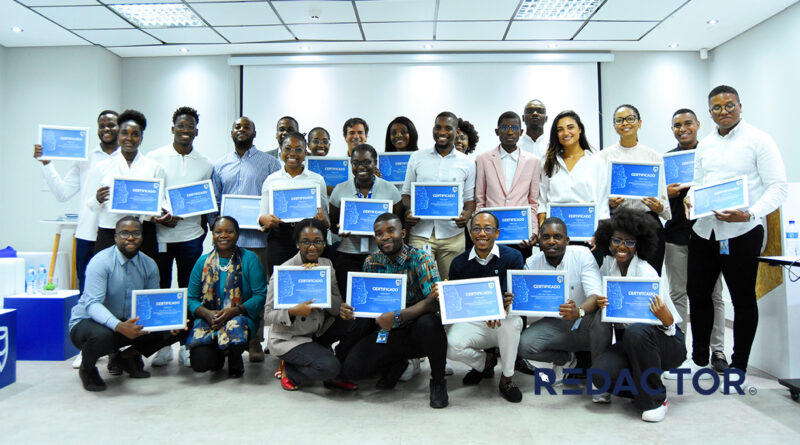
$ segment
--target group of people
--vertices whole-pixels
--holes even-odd
[[[746,209],[717,211],[694,221],[687,220],[687,184],[667,184],[661,168],[658,196],[635,199],[610,196],[609,160],[664,162],[659,152],[638,142],[642,118],[635,105],[620,105],[612,115],[619,142],[600,150],[589,145],[580,116],[570,109],[557,114],[547,132],[548,113],[541,100],[527,102],[522,117],[511,111],[500,114],[495,131],[500,144],[472,157],[479,136],[471,123],[445,111],[433,121],[433,148],[420,148],[416,126],[404,116],[388,124],[383,151],[411,151],[403,186],[396,186],[380,178],[377,149],[367,143],[370,128],[362,118],[349,118],[342,127],[352,174],[347,181],[334,185],[306,167],[306,156],[326,156],[332,140],[328,131],[317,126],[304,135],[294,117],[282,117],[276,125],[277,148],[268,152],[255,148],[256,126],[247,116],[235,120],[230,133],[235,149],[213,164],[193,148],[200,118],[196,110],[183,106],[173,113],[173,142],[146,155],[139,152],[147,120],[139,111],[103,111],[98,118],[99,143],[87,161],[76,162],[63,179],[48,161],[42,161],[45,179],[61,201],[81,192],[76,254],[82,295],[69,322],[72,341],[82,351],[79,374],[85,390],[100,391],[106,387],[96,367],[98,359],[109,354],[109,373],[148,377],[141,357],[156,354],[152,365],[165,365],[172,357],[171,343],[180,342],[179,361],[199,372],[222,369],[227,358],[230,377],[244,374],[243,352],[254,362],[264,361],[264,326],[270,326],[265,350],[282,360],[274,374],[285,390],[296,390],[318,380],[331,388],[355,391],[359,380],[378,376],[377,389],[390,389],[419,373],[421,357],[430,364],[430,406],[441,409],[449,404],[445,376],[453,372],[448,360],[469,365],[463,385],[477,385],[501,364],[499,392],[508,402],[521,402],[523,395],[512,379],[517,370],[558,385],[565,369],[601,368],[613,380],[629,369],[637,389],[632,395],[644,421],[661,421],[667,413],[667,396],[659,374],[641,374],[651,367],[666,371],[682,366],[687,355],[684,334],[691,319],[693,372],[710,365],[720,373],[730,366],[745,372],[758,320],[755,292],[757,261],[764,235],[763,219],[786,199],[786,174],[779,150],[771,138],[742,119],[739,95],[730,85],[715,87],[708,95],[709,113],[717,127],[698,142],[698,116],[690,109],[678,109],[670,122],[679,150],[695,150],[695,185],[746,175],[750,206]],[[498,276],[507,310],[513,299],[505,272],[520,269],[566,272],[570,299],[559,308],[559,316],[536,319],[511,315],[500,320],[442,325],[438,312],[438,281]],[[171,186],[211,179],[218,202],[222,195],[261,195],[260,229],[242,229],[234,217],[211,214],[181,219],[167,211],[146,220],[109,211],[109,186],[114,177],[156,178]],[[670,291],[650,299],[650,309],[660,325],[601,322],[601,309],[609,303],[602,288],[602,276],[659,277],[665,262]],[[408,281],[405,309],[382,314],[376,319],[356,318],[345,301],[348,272],[406,273]],[[131,316],[131,290],[171,287],[173,262],[177,265],[177,286],[188,288],[188,329],[181,331],[147,333]],[[330,308],[318,309],[310,300],[288,309],[275,308],[274,266],[330,266],[334,272]],[[414,183],[461,183],[464,202],[459,216],[448,220],[418,218],[412,210],[410,195]],[[270,190],[288,186],[316,187],[322,199],[315,216],[291,224],[270,213]],[[394,207],[374,221],[374,236],[351,235],[338,226],[342,198],[390,199]],[[571,242],[566,222],[549,215],[549,205],[591,202],[600,220],[592,242]],[[484,208],[529,206],[533,217],[531,236],[516,246],[495,243],[502,229],[497,216]],[[733,356],[730,364],[723,352],[724,313],[720,293],[722,275],[728,284],[735,313]],[[211,230],[214,248],[203,256],[203,239]],[[599,392],[591,398],[598,403],[611,403],[611,392]],[[552,365],[535,369],[528,360]],[[606,388],[603,381],[590,381],[586,384]]]

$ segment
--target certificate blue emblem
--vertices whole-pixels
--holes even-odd
[[[245,229],[260,229],[258,221],[260,214],[260,196],[236,195],[222,195],[221,204],[221,215],[234,218],[238,223],[240,228]]]
[[[498,244],[517,244],[525,240],[529,240],[532,232],[531,208],[526,206],[519,206],[517,207],[502,207],[484,208],[480,211],[488,211],[498,218],[500,233],[495,242]]]
[[[309,170],[319,174],[324,178],[326,185],[331,187],[348,180],[348,176],[350,171],[349,158],[339,157],[309,156],[307,159]]]
[[[461,322],[492,320],[504,319],[506,315],[503,305],[498,277],[496,277],[438,282],[440,309],[443,324],[449,324]]]
[[[275,266],[273,271],[274,293],[274,309],[287,309],[304,302],[314,300],[313,307],[331,308],[331,268],[327,266],[320,266],[307,269],[301,266]]]
[[[346,301],[348,305],[353,306],[355,317],[376,318],[384,313],[404,309],[406,300],[406,286],[407,276],[403,274],[392,274],[349,272]]]
[[[424,219],[449,219],[458,217],[460,215],[462,206],[462,191],[461,184],[455,183],[412,183],[411,196],[411,204],[413,216]]]
[[[549,204],[548,217],[556,217],[564,221],[567,227],[567,233],[570,239],[576,241],[588,241],[593,237],[597,227],[597,212],[594,204],[590,203],[583,204]]]
[[[40,159],[47,160],[59,159],[74,160],[88,160],[88,128],[43,125],[39,125],[39,144],[42,145],[42,155]]]
[[[678,152],[663,154],[664,164],[664,171],[666,184],[673,184],[677,183],[684,184],[689,184],[693,182],[694,178],[695,150],[683,150]]]
[[[408,163],[411,153],[405,153],[401,152],[395,153],[389,152],[379,153],[378,165],[382,178],[388,182],[395,184],[402,184],[405,180]]]
[[[217,205],[213,187],[210,180],[170,187],[167,188],[167,194],[171,207],[173,215],[181,217],[187,217],[217,212]]]
[[[510,285],[510,292],[515,296],[510,310],[511,314],[538,316],[559,317],[559,306],[566,302],[569,290],[565,272],[534,271],[508,270],[507,275],[507,281]]]
[[[167,289],[133,290],[132,295],[132,317],[139,317],[137,324],[143,326],[145,330],[152,332],[186,328],[187,288],[180,288],[178,289]]]
[[[299,187],[280,189],[270,189],[270,213],[278,217],[284,222],[296,222],[306,218],[312,218],[317,214],[317,210],[320,206],[320,200],[319,191],[317,186],[312,186],[308,187]]]
[[[392,201],[388,200],[358,199],[344,198],[341,201],[341,208],[339,226],[341,232],[348,232],[354,235],[365,235],[372,236],[374,233],[373,225],[378,216],[384,213],[391,212],[392,206]]]
[[[659,278],[640,278],[604,277],[604,288],[609,304],[603,309],[602,321],[607,322],[634,323],[645,323],[656,324],[661,323],[649,309],[650,299],[655,295],[659,295],[661,284]]]
[[[692,203],[690,210],[690,219],[696,219],[701,217],[713,215],[713,211],[718,211],[742,208],[749,205],[746,176],[740,176],[729,180],[693,187],[690,191],[688,196]]]
[[[626,163],[615,161],[610,161],[611,175],[610,196],[637,198],[652,197],[659,197],[659,185],[660,165],[651,163]]]
[[[161,204],[163,180],[157,179],[114,178],[111,185],[111,193],[110,200],[111,206],[109,211],[117,213],[138,214],[156,216],[161,216]]]

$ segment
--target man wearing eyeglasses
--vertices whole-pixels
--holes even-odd
[[[525,151],[533,154],[543,162],[549,145],[549,137],[544,127],[548,119],[546,108],[542,101],[535,99],[527,103],[524,109],[523,118],[526,125],[526,130],[519,142],[520,148]]]
[[[764,231],[762,219],[782,205],[787,196],[787,182],[785,169],[781,154],[774,140],[767,134],[741,119],[742,107],[738,92],[732,87],[720,84],[708,94],[709,112],[718,128],[699,143],[695,161],[694,183],[705,184],[746,176],[750,206],[745,209],[715,210],[713,215],[698,218],[692,229],[689,242],[687,292],[689,297],[693,346],[692,359],[697,366],[704,367],[709,364],[710,338],[714,321],[714,309],[711,294],[721,271],[729,288],[734,311],[734,343],[730,366],[746,372],[750,353],[758,322],[758,310],[755,289],[758,267],[757,257],[761,254]],[[684,201],[688,209],[693,203],[687,197]]]
[[[73,308],[69,324],[71,341],[82,353],[82,362],[79,373],[84,388],[88,391],[103,391],[107,387],[97,371],[96,363],[99,358],[127,345],[133,345],[114,356],[113,361],[132,378],[149,378],[151,373],[143,370],[142,355],[149,356],[162,348],[179,340],[186,334],[175,332],[156,332],[150,333],[137,324],[138,317],[132,317],[131,290],[159,289],[159,274],[155,261],[140,251],[143,240],[143,226],[134,216],[125,216],[116,223],[114,239],[115,245],[98,252],[89,263],[86,272],[86,286],[78,302]]]
[[[476,385],[484,378],[494,377],[494,368],[498,361],[497,355],[487,349],[499,347],[502,366],[502,373],[499,384],[499,392],[508,402],[517,403],[522,400],[522,393],[512,380],[523,322],[521,316],[509,315],[505,319],[482,322],[455,323],[448,332],[448,359],[464,363],[471,367],[461,382],[465,385]],[[501,289],[505,294],[507,290],[507,270],[523,269],[524,262],[520,253],[512,248],[494,243],[500,232],[498,218],[488,211],[479,211],[470,221],[470,234],[474,245],[472,249],[456,257],[451,265],[450,280],[491,277],[495,276],[499,278]],[[513,297],[508,293],[505,302],[506,308],[512,303]]]

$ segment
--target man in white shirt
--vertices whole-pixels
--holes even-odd
[[[454,142],[458,125],[458,119],[452,112],[442,112],[436,117],[433,133],[435,144],[432,149],[424,149],[413,153],[409,159],[405,180],[402,190],[403,203],[407,209],[405,222],[411,228],[410,245],[433,254],[442,278],[447,279],[452,260],[465,250],[464,226],[471,217],[475,209],[475,164],[464,154],[454,148]],[[437,183],[461,183],[463,188],[463,204],[459,217],[448,220],[424,220],[414,216],[411,207],[411,186],[414,182]]]
[[[86,207],[87,197],[97,189],[88,185],[91,170],[100,162],[118,153],[117,135],[119,128],[117,122],[118,113],[111,110],[104,110],[97,117],[97,134],[100,141],[98,145],[90,151],[88,160],[73,162],[67,172],[62,178],[52,163],[47,160],[39,160],[42,164],[42,174],[49,188],[59,202],[65,202],[80,192],[78,207],[78,222],[75,229],[76,247],[75,252],[76,272],[79,282],[79,290],[83,293],[86,267],[94,252],[94,246],[97,233],[97,213]],[[42,146],[37,144],[34,148],[34,158],[39,159],[42,155]]]
[[[757,258],[761,253],[764,231],[762,219],[779,207],[787,197],[787,184],[785,168],[779,149],[773,139],[767,134],[746,122],[740,116],[742,108],[737,90],[729,86],[721,85],[713,89],[708,96],[710,115],[718,127],[700,142],[696,153],[694,183],[705,184],[746,175],[750,206],[745,210],[714,211],[714,215],[698,218],[692,229],[689,245],[687,292],[689,297],[693,346],[692,359],[697,366],[706,366],[709,362],[709,343],[714,320],[714,309],[711,294],[721,271],[729,288],[734,311],[734,343],[730,366],[746,372],[751,348],[758,322],[758,309],[755,292],[758,265]],[[690,208],[692,202],[687,198],[684,203]]]
[[[544,104],[538,99],[534,99],[527,103],[523,111],[523,117],[526,127],[526,131],[522,136],[519,144],[522,149],[533,154],[544,162],[549,143],[549,138],[544,126],[548,119],[546,108]]]

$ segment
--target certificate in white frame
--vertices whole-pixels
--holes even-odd
[[[116,177],[111,180],[109,199],[108,202],[109,207],[108,211],[112,213],[131,214],[153,216],[161,216],[163,212],[162,210],[163,202],[163,192],[164,183],[163,179],[155,179],[124,177]],[[115,201],[115,197],[122,193],[129,194],[137,191],[127,191],[128,183],[141,183],[144,187],[156,189],[157,202],[153,209],[144,209],[114,208]],[[125,200],[127,203],[127,196]]]
[[[463,207],[463,184],[454,182],[443,182],[439,183],[435,182],[412,182],[411,187],[410,195],[412,213],[414,217],[427,220],[450,220],[459,217]],[[449,187],[458,188],[453,192],[457,194],[457,211],[455,214],[441,215],[419,215],[417,211],[418,204],[416,194],[418,187]]]
[[[354,235],[373,236],[375,231],[372,228],[375,219],[383,213],[392,212],[393,204],[392,200],[373,199],[353,198],[340,198],[339,231],[344,232]],[[376,215],[369,224],[370,230],[356,230],[348,229],[348,226],[352,227],[352,224],[358,224],[358,222],[352,222],[352,215],[348,212],[352,211],[352,207],[360,205],[358,204],[366,205],[373,207],[379,208],[384,211]],[[348,203],[353,204],[348,206]]]
[[[137,324],[142,325],[144,330],[151,332],[155,332],[171,330],[185,329],[187,321],[187,312],[188,288],[173,288],[171,289],[151,289],[133,290],[131,293],[131,318],[141,317]],[[159,307],[172,309],[172,313],[165,316],[168,320],[164,320],[156,313],[152,313]],[[160,320],[156,324],[152,324],[145,322],[141,320]],[[180,313],[180,322],[176,322],[173,318],[178,316]]]
[[[609,277],[607,276],[603,278],[603,291],[605,295],[609,300],[609,305],[602,309],[601,318],[601,322],[628,323],[662,324],[656,316],[649,310],[649,301],[653,295],[661,295],[663,288],[663,283],[659,277]],[[609,290],[609,285],[615,283],[641,283],[650,287],[656,286],[648,296],[647,291],[636,291],[644,294],[637,297],[642,301],[648,302],[647,304],[639,304],[639,308],[646,307],[647,312],[643,314],[640,312],[638,316],[608,316],[608,308],[614,303]],[[624,298],[621,305],[625,305]]]
[[[89,127],[83,127],[65,126],[40,124],[38,127],[38,134],[37,136],[38,144],[42,146],[42,156],[38,159],[43,160],[88,160],[89,141]],[[77,137],[81,139],[72,149],[80,148],[82,152],[69,154],[57,151],[49,154],[47,152],[53,149],[52,144],[58,144],[51,138],[58,135],[65,136],[72,138]]]
[[[172,214],[183,218],[202,215],[210,213],[216,213],[218,210],[214,188],[211,179],[207,180],[167,187],[166,192],[167,200],[169,204]],[[192,208],[190,212],[186,213],[176,213],[173,201],[177,199],[186,199],[181,196],[169,192],[173,191],[182,190],[187,189],[197,190],[189,193],[194,194],[201,193],[207,196],[205,204],[199,208]]]
[[[326,192],[320,190],[318,185],[302,185],[304,186],[272,187],[268,188],[269,198],[269,206],[268,210],[270,214],[277,216],[282,220],[280,221],[287,223],[298,222],[306,218],[312,218],[317,214],[317,209],[321,207],[321,193]],[[284,192],[298,190],[311,190],[311,189],[315,190],[314,195],[315,202],[314,213],[310,215],[301,217],[280,218],[280,216],[275,213],[276,205],[276,201],[275,196],[276,192]]]
[[[319,308],[330,308],[332,304],[331,292],[332,280],[332,268],[328,266],[316,266],[308,269],[303,266],[273,266],[273,284],[275,288],[273,294],[273,308],[278,309],[289,309],[302,302],[316,300],[309,306]],[[315,280],[306,284],[317,284],[317,280],[324,281],[324,294],[320,295],[319,289],[310,287],[306,289],[298,285],[303,284],[292,281],[292,275],[308,276],[299,280]],[[320,297],[324,298],[321,302]]]
[[[506,313],[503,304],[503,297],[498,276],[491,277],[437,282],[441,318],[443,324],[450,324],[462,322],[501,320],[506,318]],[[475,314],[464,304],[463,299],[473,297],[472,293],[479,293],[485,297],[486,301],[484,308],[492,310],[492,314]]]
[[[348,272],[346,300],[346,304],[355,308],[354,315],[359,318],[378,318],[382,313],[405,309],[406,305],[407,279],[407,275],[403,274],[391,274],[363,272]],[[365,300],[368,295],[368,291],[364,289],[365,293],[355,292],[353,288],[354,279],[360,278],[367,280],[386,280],[393,283],[394,286],[399,286],[400,290],[400,298],[398,303],[399,307],[389,308],[382,312],[378,311],[369,311],[359,310],[359,306],[367,304]],[[354,299],[359,299],[359,301],[354,301]]]
[[[221,198],[220,214],[223,216],[229,216],[237,220],[240,229],[255,229],[257,230],[261,228],[258,219],[260,215],[260,206],[261,196],[246,195],[240,195],[224,194]],[[230,212],[233,206],[238,212],[241,204],[248,201],[252,201],[255,210],[254,215],[254,220],[250,221],[245,221],[245,219]]]
[[[536,295],[527,294],[523,295],[516,291],[515,277],[535,276],[540,277],[547,277],[547,281],[554,279],[559,286],[562,287],[563,296],[559,300],[559,305],[566,303],[569,298],[570,292],[568,276],[566,271],[548,271],[526,270],[507,270],[507,287],[509,291],[514,294],[514,301],[518,301],[518,307],[515,309],[513,301],[509,309],[509,314],[516,315],[547,317],[556,317],[561,318],[557,306],[554,311],[540,310],[534,310],[519,308],[531,299],[535,299]],[[549,293],[550,287],[543,287],[543,292]],[[549,286],[551,283],[544,283],[543,286]]]
[[[410,157],[413,152],[380,152],[378,155],[378,166],[385,180],[395,185],[404,183],[407,169],[407,164]],[[401,179],[399,175],[394,174],[394,172],[390,170],[386,171],[386,165],[392,166],[390,157],[406,157],[406,168],[403,172]],[[382,164],[381,159],[386,159]],[[379,167],[384,164],[384,169]],[[389,161],[389,164],[385,163]]]
[[[663,163],[659,162],[624,160],[608,160],[609,184],[610,184],[609,197],[618,197],[634,199],[639,199],[647,197],[658,197],[660,190],[660,184],[663,167]],[[615,192],[615,188],[620,187],[614,182],[615,165],[624,169],[625,166],[642,167],[653,167],[655,175],[655,193],[635,193]],[[625,186],[621,186],[624,190],[627,186],[627,177]]]
[[[491,213],[500,220],[500,237],[494,242],[497,244],[517,244],[529,240],[532,233],[533,222],[532,221],[533,215],[529,206],[512,206],[510,207],[488,207],[480,209],[480,211],[487,211]],[[523,224],[527,226],[527,237],[523,239],[515,237],[509,239],[504,236],[503,231],[503,220],[514,212],[518,212],[517,216],[525,218],[525,220]]]
[[[694,177],[694,162],[696,154],[696,149],[690,149],[688,150],[681,150],[670,153],[664,153],[662,157],[664,161],[664,171],[665,181],[668,186],[672,182],[671,178],[667,174],[667,167],[668,161],[673,159],[678,160],[691,156],[692,160],[692,180],[688,181],[676,181],[683,186],[689,186],[694,185],[693,179]],[[681,172],[681,165],[676,165],[677,171]]]
[[[738,209],[749,207],[749,198],[747,176],[741,175],[730,179],[694,186],[688,190],[687,197],[693,205],[689,209],[689,219],[694,220],[702,217],[714,215],[712,210],[719,211]],[[733,184],[735,191],[742,190],[741,196],[738,194],[725,196],[723,201],[717,208],[711,200],[711,196],[705,195],[708,193],[713,193],[714,190]],[[698,207],[700,210],[698,214]]]
[[[597,206],[593,203],[552,203],[548,205],[547,216],[548,217],[556,216],[567,224],[567,234],[571,241],[590,241],[593,237],[598,225],[598,217]],[[579,208],[590,208],[593,215],[590,219],[592,224],[591,235],[579,233],[575,235],[574,230],[570,230],[571,223],[572,221],[564,218],[563,212],[557,212],[559,215],[553,215],[552,209],[553,207],[570,209]]]
[[[351,177],[352,173],[350,166],[350,157],[328,156],[307,156],[305,160],[305,165],[312,171],[321,175],[325,181],[327,187],[332,187],[342,182],[345,182]],[[333,183],[329,183],[324,171],[319,171],[311,168],[310,166],[315,163],[325,164],[328,163],[337,163],[344,168],[344,180]]]

